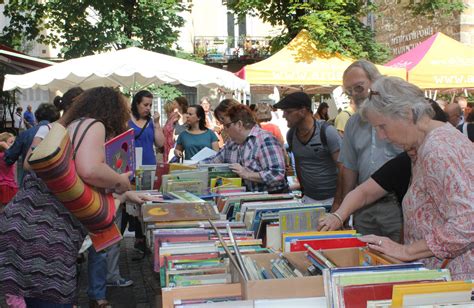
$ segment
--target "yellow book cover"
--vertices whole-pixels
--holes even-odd
[[[448,281],[444,282],[434,282],[413,284],[393,285],[392,302],[392,307],[403,307],[404,301],[404,296],[408,295],[427,294],[439,293],[448,292],[466,292],[471,293],[473,286],[472,281]]]
[[[241,187],[242,185],[242,179],[240,178],[233,178],[219,177],[215,177],[217,178],[212,178],[210,181],[210,186],[213,190],[214,189],[221,187]]]
[[[189,165],[177,163],[170,163],[169,166],[169,171],[184,170],[190,170],[197,169],[197,165]]]

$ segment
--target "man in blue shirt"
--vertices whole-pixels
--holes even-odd
[[[9,165],[13,165],[18,159],[21,163],[18,174],[18,182],[21,187],[23,176],[23,171],[22,167],[27,153],[36,134],[40,126],[49,124],[58,120],[60,115],[59,112],[55,106],[47,103],[42,103],[38,108],[35,113],[36,118],[39,122],[37,126],[33,126],[25,131],[21,132],[15,140],[14,144],[5,152],[4,161]],[[21,161],[19,159],[21,155]]]
[[[25,111],[23,116],[25,123],[26,128],[28,129],[36,125],[36,120],[34,115],[32,111],[32,106],[30,105],[27,106],[27,111]]]

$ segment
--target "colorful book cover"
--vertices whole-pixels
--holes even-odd
[[[342,298],[344,302],[344,307],[363,308],[367,307],[367,302],[375,300],[387,300],[392,299],[392,290],[395,284],[400,285],[398,284],[416,283],[427,282],[425,281],[413,282],[412,280],[407,282],[399,282],[372,284],[361,285],[347,286],[342,289]]]
[[[214,190],[218,188],[225,187],[238,187],[242,186],[242,179],[238,177],[231,178],[225,177],[216,177],[210,179],[210,188]]]
[[[90,233],[90,236],[93,246],[97,252],[109,247],[118,242],[122,239],[122,236],[116,224],[115,223],[105,229],[95,233]]]
[[[447,281],[443,282],[435,282],[411,284],[399,285],[393,285],[392,302],[392,307],[402,307],[410,305],[414,306],[417,305],[428,305],[438,303],[452,303],[469,301],[471,298],[471,292],[473,288],[473,284],[472,281]],[[418,300],[415,295],[420,295]]]
[[[204,220],[210,219],[215,220],[219,219],[219,215],[211,204],[203,203],[205,204],[197,203],[164,203],[160,204],[155,204],[142,206],[143,221],[148,222],[164,222],[181,221]]]
[[[289,251],[290,247],[290,243],[297,240],[319,239],[342,238],[346,238],[355,237],[357,233],[356,230],[341,230],[337,231],[312,231],[308,232],[290,233],[282,233],[282,247],[284,252]]]
[[[304,245],[306,244],[315,250],[324,249],[348,248],[351,247],[363,247],[367,246],[367,243],[361,241],[357,238],[331,238],[329,239],[319,239],[301,240],[297,240],[290,243],[290,252],[305,251],[306,249]]]
[[[135,157],[134,134],[134,129],[130,129],[125,132],[109,140],[105,143],[105,147],[106,163],[115,171],[120,174],[125,173],[131,171],[132,173],[130,179],[134,178],[135,166]]]
[[[313,208],[302,208],[291,210],[284,210],[279,212],[279,218],[281,230],[282,233],[291,232],[295,232],[316,231],[317,229],[319,219],[326,213],[326,209],[323,207],[317,207]]]

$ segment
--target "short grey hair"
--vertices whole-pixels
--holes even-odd
[[[371,90],[371,94],[365,101],[361,107],[361,116],[367,120],[367,111],[374,111],[385,116],[406,120],[412,117],[414,124],[425,115],[432,119],[434,115],[434,111],[425,96],[423,91],[415,85],[409,83],[398,77],[381,77],[372,84]]]
[[[362,69],[366,74],[368,78],[371,82],[373,82],[377,79],[382,76],[375,65],[371,62],[366,60],[359,60],[352,63],[352,64],[347,67],[343,74],[343,79],[345,78],[348,72],[352,69],[357,67],[358,68]]]

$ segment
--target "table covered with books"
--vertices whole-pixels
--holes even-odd
[[[303,203],[292,194],[279,194],[273,195],[262,192],[247,192],[241,180],[224,165],[189,166],[180,164],[161,164],[157,166],[141,167],[137,173],[137,187],[150,195],[152,200],[139,207],[132,204],[127,204],[127,211],[139,216],[148,234],[149,244],[152,248],[155,272],[159,273],[162,292],[163,307],[271,307],[282,307],[295,305],[302,307],[398,307],[410,305],[429,305],[463,303],[472,307],[471,296],[473,285],[470,281],[452,281],[448,269],[429,270],[421,263],[404,263],[371,250],[360,240],[355,230],[316,232],[319,218],[330,210],[331,204],[315,203]]]

